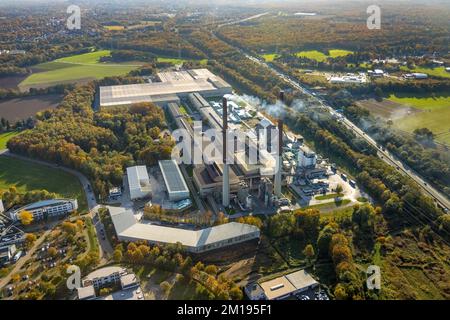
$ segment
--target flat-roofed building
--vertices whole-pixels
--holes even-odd
[[[0,247],[0,266],[2,266],[10,262],[13,258],[17,250],[16,246],[13,243],[12,245],[4,246],[5,247]]]
[[[212,73],[207,69],[194,69],[192,70],[180,71],[160,72],[157,76],[160,81],[151,83],[111,86],[104,86],[100,87],[100,107],[106,107],[126,105],[143,102],[152,102],[161,105],[165,105],[168,103],[179,103],[181,98],[187,97],[191,93],[198,92],[207,97],[221,96],[232,93],[232,87],[222,79]]]
[[[127,168],[127,173],[128,183],[130,195],[130,199],[133,200],[137,199],[144,198],[150,195],[151,191],[151,187],[149,178],[146,166],[135,166]]]
[[[23,211],[27,211],[32,213],[33,217],[33,221],[37,221],[46,218],[53,218],[68,214],[78,209],[78,203],[76,199],[51,199],[47,200],[44,200],[29,204],[11,212],[10,213],[10,218],[14,221],[20,221],[20,215]]]
[[[193,179],[194,183],[199,190],[200,196],[205,197],[214,194],[215,192],[222,193],[223,171],[223,165],[220,165],[214,162],[213,164],[209,164],[201,165],[196,166],[193,171]],[[230,192],[237,192],[239,189],[239,184],[240,180],[233,169],[234,168],[230,168],[229,173]]]
[[[117,266],[111,266],[95,270],[83,279],[83,286],[87,286],[92,285],[97,289],[102,287],[116,283],[119,283],[122,275],[126,275],[127,273],[125,268]]]
[[[125,268],[118,266],[110,266],[98,269],[92,272],[83,279],[83,286],[77,289],[78,297],[81,300],[143,300],[142,290],[141,290],[139,281],[134,273],[129,273]],[[109,287],[109,288],[118,286],[119,284],[121,289],[105,296],[97,296],[96,293],[102,288]]]
[[[169,200],[174,201],[178,201],[183,200],[189,198],[189,190],[179,167],[175,160],[160,160],[159,164],[165,183],[167,189]]]
[[[254,300],[281,300],[288,299],[291,297],[309,290],[315,290],[320,284],[308,273],[304,270],[300,270],[295,272],[263,282],[257,283],[252,283],[246,286],[244,290],[249,299]]]
[[[78,298],[80,300],[93,300],[96,298],[95,289],[92,285],[89,285],[89,286],[77,288]]]
[[[115,209],[110,211],[111,217],[119,240],[128,242],[145,241],[151,244],[163,245],[180,243],[186,251],[194,253],[200,253],[260,238],[260,230],[256,227],[252,225],[238,223],[234,222],[198,230],[192,230],[140,223],[136,221],[132,211],[128,210],[123,210]]]

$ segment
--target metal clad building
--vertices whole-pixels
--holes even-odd
[[[127,168],[127,173],[128,183],[130,194],[131,201],[133,200],[146,197],[146,196],[150,195],[151,189],[149,178],[146,166],[136,166]]]
[[[145,241],[151,244],[173,244],[180,243],[186,251],[196,253],[200,253],[256,239],[260,238],[260,231],[256,226],[233,222],[221,225],[198,230],[191,230],[148,224],[138,223],[135,218],[132,211],[126,210],[115,209],[110,211],[113,222],[119,241]]]
[[[175,160],[163,160],[159,162],[159,166],[161,170],[164,179],[170,201],[176,201],[183,200],[189,198],[189,190],[182,174],[178,165]]]
[[[179,98],[185,97],[194,92],[198,92],[205,96],[222,96],[226,94],[232,93],[232,87],[226,82],[206,69],[196,69],[186,71],[162,72],[157,75],[160,81],[151,83],[110,86],[104,86],[100,87],[100,107],[106,107],[126,105],[143,102],[153,102],[160,105],[165,105],[170,102],[179,103]]]

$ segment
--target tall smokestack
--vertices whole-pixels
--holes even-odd
[[[279,94],[279,100],[284,103],[285,101],[285,95],[284,91],[280,91]]]
[[[229,207],[230,198],[229,171],[229,165],[227,162],[227,141],[228,119],[227,120],[228,111],[227,100],[224,96],[223,101],[223,132],[222,138],[223,150],[223,189],[222,193],[223,199],[223,203],[222,203],[225,208]]]
[[[283,120],[279,118],[278,123],[278,151],[276,161],[276,166],[275,171],[276,169],[274,180],[274,192],[277,197],[282,197],[282,162],[283,137]],[[280,91],[279,97],[281,102],[284,103],[284,91]]]

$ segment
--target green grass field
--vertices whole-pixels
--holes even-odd
[[[30,162],[4,156],[0,156],[0,190],[7,190],[10,186],[15,186],[19,192],[23,192],[35,190],[40,190],[44,189],[50,192],[56,193],[62,197],[69,198],[74,198],[78,199],[79,211],[87,210],[87,201],[81,184],[75,176],[61,170],[44,166]]]
[[[444,67],[429,68],[425,67],[416,67],[410,70],[407,66],[403,66],[399,68],[404,71],[410,72],[425,73],[431,76],[439,77],[444,78],[450,78],[450,72],[447,72]]]
[[[170,64],[177,65],[182,64],[189,61],[197,61],[202,65],[206,65],[208,61],[207,59],[197,60],[183,59],[167,57],[158,57],[157,60],[157,62],[168,63],[172,63]]]
[[[325,61],[329,58],[335,58],[348,55],[353,53],[352,51],[337,49],[331,49],[333,50],[329,50],[329,56],[324,53],[316,50],[304,51],[297,52],[295,55],[298,57],[302,57],[314,60],[321,62]]]
[[[122,31],[126,28],[123,26],[104,26],[105,29],[109,31]]]
[[[269,54],[264,54],[260,56],[267,62],[271,62],[273,61],[281,55],[278,54],[273,53]]]
[[[415,113],[395,121],[395,125],[398,129],[411,132],[418,128],[429,128],[436,136],[436,141],[450,145],[450,125],[449,121],[450,117],[450,94],[447,93],[442,95],[437,95],[433,97],[429,95],[415,95],[401,94],[391,95],[387,98],[392,101],[422,110],[422,112]]]
[[[100,58],[110,56],[110,50],[103,50],[89,53],[83,54],[57,59],[53,61],[36,65],[34,68],[40,71],[31,75],[19,84],[20,88],[35,86],[55,85],[53,84],[75,82],[85,80],[101,79],[107,77],[125,75],[131,71],[140,67],[140,65],[134,64],[125,64],[101,63]]]
[[[1,133],[0,136],[0,150],[6,149],[6,145],[9,140],[15,136],[19,135],[20,133],[21,132],[13,131],[11,132]]]
[[[340,194],[332,193],[334,194],[320,195],[315,197],[316,200],[324,200],[333,199],[339,197],[343,197],[344,195],[345,194]]]

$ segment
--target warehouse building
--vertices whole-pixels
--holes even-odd
[[[270,280],[259,283],[252,283],[246,286],[244,290],[250,300],[286,300],[296,295],[307,291],[316,289],[320,284],[308,273],[304,270],[300,270],[271,280]]]
[[[126,105],[143,102],[152,102],[164,107],[169,103],[179,103],[181,98],[187,97],[191,93],[197,92],[207,97],[217,97],[232,93],[232,87],[226,82],[206,69],[192,69],[194,70],[162,72],[157,74],[158,82],[139,84],[108,86],[104,86],[100,87],[100,107],[108,107]]]
[[[165,183],[167,190],[168,196],[170,201],[177,201],[184,200],[189,198],[189,190],[182,174],[178,165],[175,160],[163,160],[159,162],[159,166],[161,170]]]
[[[110,210],[111,216],[119,241],[135,242],[136,241],[145,241],[151,244],[158,244],[160,245],[180,243],[186,251],[194,253],[200,253],[229,246],[251,240],[259,239],[260,235],[260,230],[256,227],[251,225],[238,223],[234,222],[199,230],[191,230],[148,224],[138,223],[135,218],[132,211],[115,209],[117,210]]]
[[[149,178],[146,166],[135,166],[127,168],[127,173],[128,183],[130,195],[130,199],[133,200],[144,198],[150,195],[151,189]]]
[[[78,203],[76,199],[52,199],[48,200],[44,200],[33,203],[22,207],[9,213],[11,220],[16,221],[20,221],[20,215],[23,211],[27,211],[32,213],[33,217],[33,221],[37,221],[46,218],[53,218],[68,214],[77,210],[78,208]]]

